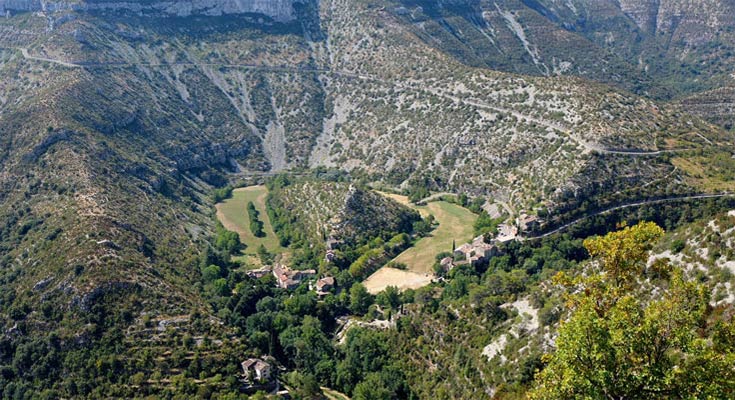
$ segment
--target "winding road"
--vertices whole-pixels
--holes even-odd
[[[116,62],[74,62],[30,55],[27,48],[15,48],[28,60],[51,63],[70,68],[86,68],[166,67],[177,66],[200,67],[235,68],[280,73],[296,73],[325,74],[354,79],[377,82],[400,88],[414,90],[425,90],[434,95],[454,101],[500,113],[511,115],[518,119],[544,126],[563,133],[588,151],[598,153],[631,156],[656,156],[667,153],[675,153],[689,151],[693,149],[673,149],[650,151],[634,149],[626,150],[605,148],[597,144],[588,142],[575,134],[571,128],[545,120],[526,115],[512,109],[492,105],[477,99],[465,99],[446,93],[438,88],[426,88],[400,82],[392,82],[373,76],[323,68],[283,67],[278,67],[241,63],[229,64],[201,62],[147,63],[132,63],[124,61]]]
[[[633,156],[655,156],[667,153],[673,153],[689,151],[693,149],[676,149],[649,151],[633,149],[629,150],[617,150],[604,148],[596,144],[587,142],[573,132],[573,130],[565,126],[530,116],[511,109],[491,105],[476,99],[464,99],[444,93],[436,89],[426,89],[431,93],[438,96],[444,97],[457,102],[461,102],[478,108],[482,108],[500,113],[512,115],[519,120],[523,120],[547,127],[565,134],[571,139],[589,151],[605,154],[611,154]]]
[[[719,194],[704,194],[680,196],[671,197],[654,200],[639,201],[612,207],[584,216],[578,218],[553,230],[540,235],[524,237],[524,240],[531,240],[544,238],[561,232],[587,219],[598,215],[602,215],[622,209],[654,204],[658,204],[677,201],[682,201],[713,198],[735,197],[735,193],[721,193]]]
[[[78,64],[77,64],[55,59],[45,58],[41,57],[31,56],[26,48],[18,48],[25,59],[56,64],[61,65],[65,67],[72,68],[79,68],[83,66]]]

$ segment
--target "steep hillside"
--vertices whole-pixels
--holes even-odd
[[[505,247],[503,256],[493,259],[485,272],[463,269],[454,270],[446,284],[420,289],[415,296],[417,300],[397,329],[393,346],[408,362],[409,382],[420,398],[438,398],[507,399],[525,398],[537,372],[547,366],[549,357],[555,351],[560,321],[568,321],[570,300],[556,274],[561,272],[574,276],[587,276],[600,266],[590,260],[581,240],[588,235],[579,237],[567,236],[545,241]],[[673,268],[681,268],[685,280],[702,284],[709,304],[706,318],[703,322],[697,335],[707,335],[733,323],[733,234],[735,230],[735,212],[730,212],[682,225],[655,242],[650,253],[643,253],[645,264],[631,292],[643,300],[653,302],[669,289]],[[730,376],[733,368],[724,366],[717,370],[724,376]]]
[[[296,17],[295,8],[308,4],[310,0],[254,0],[238,1],[234,0],[184,1],[118,1],[96,0],[51,1],[31,0],[1,0],[0,5],[0,13],[33,12],[50,12],[77,11],[130,13],[161,16],[184,17],[196,15],[217,16],[232,14],[256,14],[269,17],[276,21],[285,22],[293,21]]]
[[[732,2],[720,0],[694,2],[675,0],[651,1],[590,1],[586,0],[564,1],[551,0],[529,1],[509,0],[497,1],[475,0],[396,0],[387,8],[393,14],[411,24],[415,32],[428,43],[454,55],[458,59],[471,65],[482,65],[501,70],[536,75],[576,75],[614,84],[637,92],[665,98],[712,88],[724,82],[731,82],[729,66],[733,56],[732,16],[734,11]]]
[[[0,19],[0,357],[5,398],[50,389],[49,397],[129,397],[144,387],[154,395],[193,394],[192,381],[236,391],[238,362],[252,347],[266,353],[278,335],[259,326],[248,339],[232,336],[231,326],[245,328],[256,305],[242,290],[248,280],[209,244],[215,231],[210,189],[243,178],[258,178],[283,170],[326,166],[350,172],[357,181],[381,181],[391,186],[418,186],[488,196],[517,210],[546,207],[555,215],[578,213],[637,198],[729,189],[733,136],[684,113],[680,106],[663,104],[576,77],[529,77],[479,68],[481,60],[468,63],[429,41],[393,2],[358,0],[307,2],[191,2],[192,6],[161,2],[42,2],[0,1],[7,17]],[[336,239],[362,241],[384,233],[404,232],[417,215],[377,195],[338,183],[315,186],[305,183],[279,199],[303,224],[316,226],[314,240]],[[518,21],[503,5],[496,16],[514,30]],[[274,292],[273,285],[262,281],[256,301]],[[302,320],[305,313],[290,303],[285,306]],[[84,376],[85,388],[73,386],[76,375]],[[599,73],[589,76],[607,82],[616,80]],[[325,318],[324,329],[334,327],[333,315]],[[295,348],[279,344],[280,357]],[[276,307],[265,303],[258,311],[271,312]],[[206,270],[212,281],[201,281]]]
[[[682,107],[692,114],[699,116],[728,130],[732,130],[735,126],[735,86],[732,82],[716,89],[706,91],[681,99]]]
[[[159,132],[150,138],[137,135],[140,146],[154,150],[186,170],[219,163],[237,168],[282,170],[294,166],[336,166],[367,177],[395,184],[418,183],[432,188],[491,194],[521,208],[548,201],[550,208],[571,201],[572,206],[592,194],[606,196],[591,188],[589,178],[600,181],[599,186],[629,186],[634,180],[653,181],[678,173],[658,153],[699,148],[724,139],[717,130],[681,114],[680,110],[580,80],[519,77],[468,67],[425,44],[403,21],[369,1],[322,2],[320,18],[304,14],[303,26],[247,24],[250,17],[229,16],[212,19],[218,23],[198,28],[177,19],[134,18],[86,17],[57,24],[53,32],[37,42],[19,43],[8,56],[43,65],[43,58],[57,60],[56,68],[69,69],[83,76],[79,87],[102,87],[68,101],[84,110],[75,114],[76,121],[104,133],[118,130]],[[41,29],[42,21],[24,14],[15,18],[32,20]],[[110,103],[111,95],[126,99],[124,105]],[[7,36],[22,41],[26,37],[15,31]],[[668,190],[698,191],[695,187]],[[614,182],[624,176],[632,177],[624,182]],[[631,162],[642,164],[630,171]],[[193,132],[174,136],[172,132]]]
[[[327,32],[340,32],[327,38],[326,46],[332,70],[348,70],[352,75],[338,75],[327,81],[327,91],[334,94],[334,112],[311,157],[311,164],[337,166],[396,184],[418,183],[434,188],[489,194],[519,207],[534,206],[534,201],[547,200],[551,207],[577,206],[582,198],[596,203],[607,195],[601,192],[629,191],[627,197],[648,196],[656,193],[699,190],[677,185],[682,173],[666,161],[665,153],[709,146],[708,140],[727,147],[728,140],[715,129],[685,115],[680,110],[584,81],[570,78],[545,79],[515,76],[466,67],[445,54],[425,46],[424,41],[386,11],[366,5],[332,15],[325,9],[322,16]],[[643,183],[652,181],[680,186],[667,188]],[[343,2],[334,1],[335,8],[345,9]]]
[[[45,220],[23,233],[71,227],[66,240],[77,244],[70,253],[55,245],[52,252],[38,249],[35,240],[6,245],[5,260],[27,259],[23,288],[46,277],[46,265],[73,266],[76,255],[107,254],[127,267],[111,269],[122,277],[131,277],[130,268],[167,262],[153,258],[157,249],[172,257],[192,240],[186,227],[208,225],[202,218],[208,208],[197,193],[227,181],[222,172],[278,170],[294,166],[333,166],[396,185],[414,183],[436,188],[491,195],[518,208],[543,204],[565,210],[583,201],[604,204],[615,191],[630,197],[697,191],[668,160],[664,153],[713,146],[725,149],[730,140],[713,128],[672,108],[577,79],[528,78],[467,67],[424,43],[403,21],[370,1],[336,0],[321,2],[319,17],[307,12],[297,24],[260,23],[250,15],[213,17],[169,18],[65,11],[49,12],[47,18],[24,12],[0,21],[4,49],[0,55],[3,93],[0,103],[3,134],[2,205],[7,221]],[[100,274],[101,282],[117,281],[113,274]],[[98,231],[99,240],[85,239]]]
[[[194,114],[183,113],[175,101],[155,104],[152,93],[167,97],[166,90],[140,71],[119,70],[114,74],[95,74],[80,68],[26,58],[18,47],[3,51],[0,65],[3,90],[0,105],[0,187],[0,287],[1,362],[3,366],[3,398],[62,389],[66,396],[94,397],[132,397],[129,376],[144,373],[146,386],[158,391],[170,386],[170,377],[180,373],[181,363],[167,361],[172,347],[178,350],[177,361],[193,357],[194,349],[180,346],[182,337],[218,339],[197,348],[217,371],[243,356],[239,343],[229,341],[229,332],[213,314],[198,287],[200,257],[213,226],[207,194],[210,186],[195,175],[219,185],[224,180],[216,168],[230,168],[229,158],[258,152],[252,136],[236,121],[217,115],[218,100],[202,93],[202,102],[220,122],[204,127]],[[25,14],[3,21],[3,45],[31,46],[35,43],[46,43],[59,53],[82,54],[92,45],[71,35],[81,21],[47,35],[45,19]],[[252,165],[258,168],[263,159],[254,154]]]
[[[433,0],[396,0],[391,8],[393,14],[411,24],[415,33],[429,44],[438,47],[463,62],[473,66],[482,66],[504,71],[533,75],[576,75],[621,86],[633,90],[649,89],[652,83],[650,77],[629,59],[587,37],[577,29],[576,24],[584,24],[586,18],[600,18],[602,14],[612,11],[612,7],[588,12],[582,2],[577,9],[571,2],[556,4],[545,2],[506,0],[502,1],[462,0],[449,1]],[[635,25],[621,14],[616,23],[622,32],[635,30]]]

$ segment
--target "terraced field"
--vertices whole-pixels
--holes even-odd
[[[425,206],[416,206],[409,203],[407,196],[384,193],[383,194],[403,204],[411,206],[420,212],[424,217],[430,214],[434,216],[440,225],[430,235],[421,239],[413,246],[396,257],[393,261],[403,263],[409,267],[407,271],[384,267],[377,271],[364,282],[367,289],[372,293],[377,293],[389,286],[395,286],[401,289],[416,288],[429,284],[434,277],[432,269],[436,254],[445,251],[451,251],[453,240],[458,245],[472,239],[473,235],[473,226],[478,216],[461,206],[444,201],[432,202]]]
[[[234,259],[243,261],[255,267],[260,265],[259,259],[255,256],[261,244],[270,252],[276,254],[285,254],[288,250],[281,246],[266,211],[265,202],[268,192],[266,187],[260,185],[234,189],[232,197],[216,205],[218,219],[226,229],[236,232],[240,235],[241,241],[246,247],[241,256]],[[263,230],[266,236],[260,238],[253,235],[249,226],[249,218],[246,210],[247,204],[252,201],[259,213],[259,218],[264,224]]]

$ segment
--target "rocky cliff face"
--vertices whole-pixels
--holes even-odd
[[[690,44],[702,44],[712,39],[718,29],[730,24],[732,20],[732,2],[717,0],[707,0],[695,2],[676,0],[650,0],[646,1],[634,0],[623,0],[619,3],[622,11],[633,20],[644,32],[674,35],[674,39],[682,40]]]
[[[266,15],[281,23],[295,20],[294,3],[304,3],[310,0],[195,0],[173,1],[101,1],[97,0],[83,1],[55,1],[33,0],[0,0],[0,14],[7,11],[16,12],[39,11],[53,12],[73,10],[78,11],[127,11],[145,15],[160,15],[184,17],[194,15],[217,16],[232,14],[254,13]]]
[[[650,33],[655,32],[657,27],[659,0],[648,1],[622,0],[620,4],[621,11],[630,17],[638,26],[642,31]]]
[[[735,27],[732,16],[735,11],[735,1],[726,0],[556,0],[393,0],[399,7],[389,8],[397,17],[410,24],[417,36],[466,64],[510,72],[534,75],[575,75],[615,85],[636,93],[662,99],[669,99],[719,87],[721,81],[730,81]]]

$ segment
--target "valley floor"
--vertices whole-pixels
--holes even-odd
[[[238,233],[242,242],[246,247],[243,251],[241,256],[235,258],[245,261],[250,265],[256,266],[261,263],[256,256],[258,248],[262,245],[271,253],[280,254],[287,252],[286,248],[280,246],[279,240],[274,231],[266,210],[265,202],[269,190],[264,186],[260,185],[234,189],[232,197],[216,205],[218,219],[226,229]],[[263,229],[265,236],[260,238],[253,235],[249,226],[250,221],[247,212],[247,205],[251,200],[259,213],[259,218],[263,223]]]
[[[473,235],[473,226],[478,216],[461,206],[443,201],[431,202],[424,206],[416,206],[411,204],[406,196],[384,193],[380,193],[419,211],[423,217],[433,215],[439,225],[430,235],[420,240],[413,246],[397,256],[392,262],[407,264],[408,271],[387,267],[383,267],[363,282],[368,291],[374,294],[383,290],[388,286],[395,286],[401,289],[415,289],[429,284],[435,278],[432,268],[435,262],[435,256],[443,251],[451,252],[453,243],[461,244],[472,239]]]

